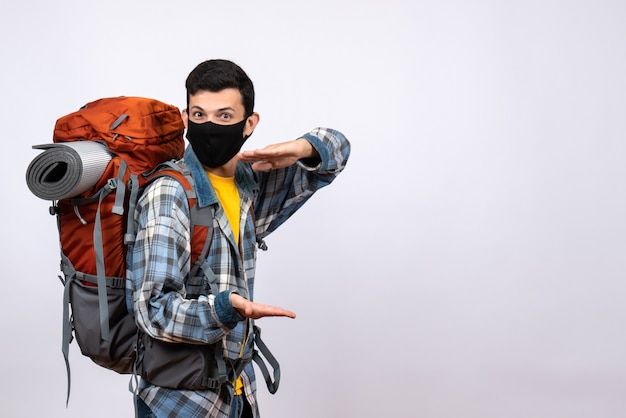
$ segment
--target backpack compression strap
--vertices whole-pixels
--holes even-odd
[[[268,389],[271,394],[275,394],[278,389],[280,381],[280,365],[261,338],[261,330],[256,324],[253,328],[254,332],[254,342],[260,351],[255,350],[252,359],[256,363],[263,375]],[[273,370],[273,376],[274,380],[272,382],[268,369],[259,352],[259,351],[269,363]]]

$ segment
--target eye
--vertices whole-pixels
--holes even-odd
[[[223,113],[220,115],[220,119],[225,121],[229,121],[232,117],[229,113]]]
[[[192,117],[195,119],[201,119],[203,117],[203,113],[199,111],[196,111],[192,113]]]

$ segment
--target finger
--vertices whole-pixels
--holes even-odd
[[[291,146],[287,146],[283,143],[279,144],[272,144],[265,147],[261,149],[247,150],[242,152],[244,158],[249,158],[253,159],[270,158],[274,158],[279,157],[285,155],[290,155],[294,154],[294,150]]]
[[[282,317],[288,317],[294,319],[296,318],[296,314],[294,312],[280,308],[279,308],[271,315],[267,315],[269,316]]]
[[[240,153],[242,158],[244,159],[251,160],[257,160],[270,157],[270,156],[274,156],[277,152],[266,149],[256,149],[254,150],[249,150],[243,151]]]
[[[254,162],[252,165],[252,169],[255,171],[267,171],[273,168],[273,164],[271,162],[265,161],[257,161],[259,162]]]
[[[287,317],[294,319],[296,318],[296,313],[288,310],[283,309],[282,311],[282,315],[280,316]]]
[[[243,161],[253,161],[258,159],[258,157],[255,157],[255,151],[253,150],[245,150],[247,151],[242,151],[237,155],[239,155],[239,159]]]
[[[296,318],[296,314],[289,310],[284,309],[280,307],[264,305],[262,305],[259,310],[259,314],[263,317],[271,316],[276,317],[288,317],[294,319]]]

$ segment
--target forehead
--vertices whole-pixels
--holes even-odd
[[[242,100],[242,96],[238,89],[228,88],[215,92],[202,90],[193,95],[189,95],[189,107],[191,111],[195,107],[207,112],[213,112],[224,109],[230,108],[236,111],[244,112],[244,108]]]

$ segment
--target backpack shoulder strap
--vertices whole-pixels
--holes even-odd
[[[217,279],[207,261],[207,257],[211,246],[213,235],[213,226],[214,210],[213,206],[201,207],[197,204],[197,197],[194,180],[188,168],[177,161],[169,161],[162,164],[153,172],[148,175],[148,183],[165,176],[173,178],[181,183],[187,195],[190,212],[191,236],[191,248],[192,252],[190,277],[196,275],[201,268],[206,277],[213,293],[217,295]]]

